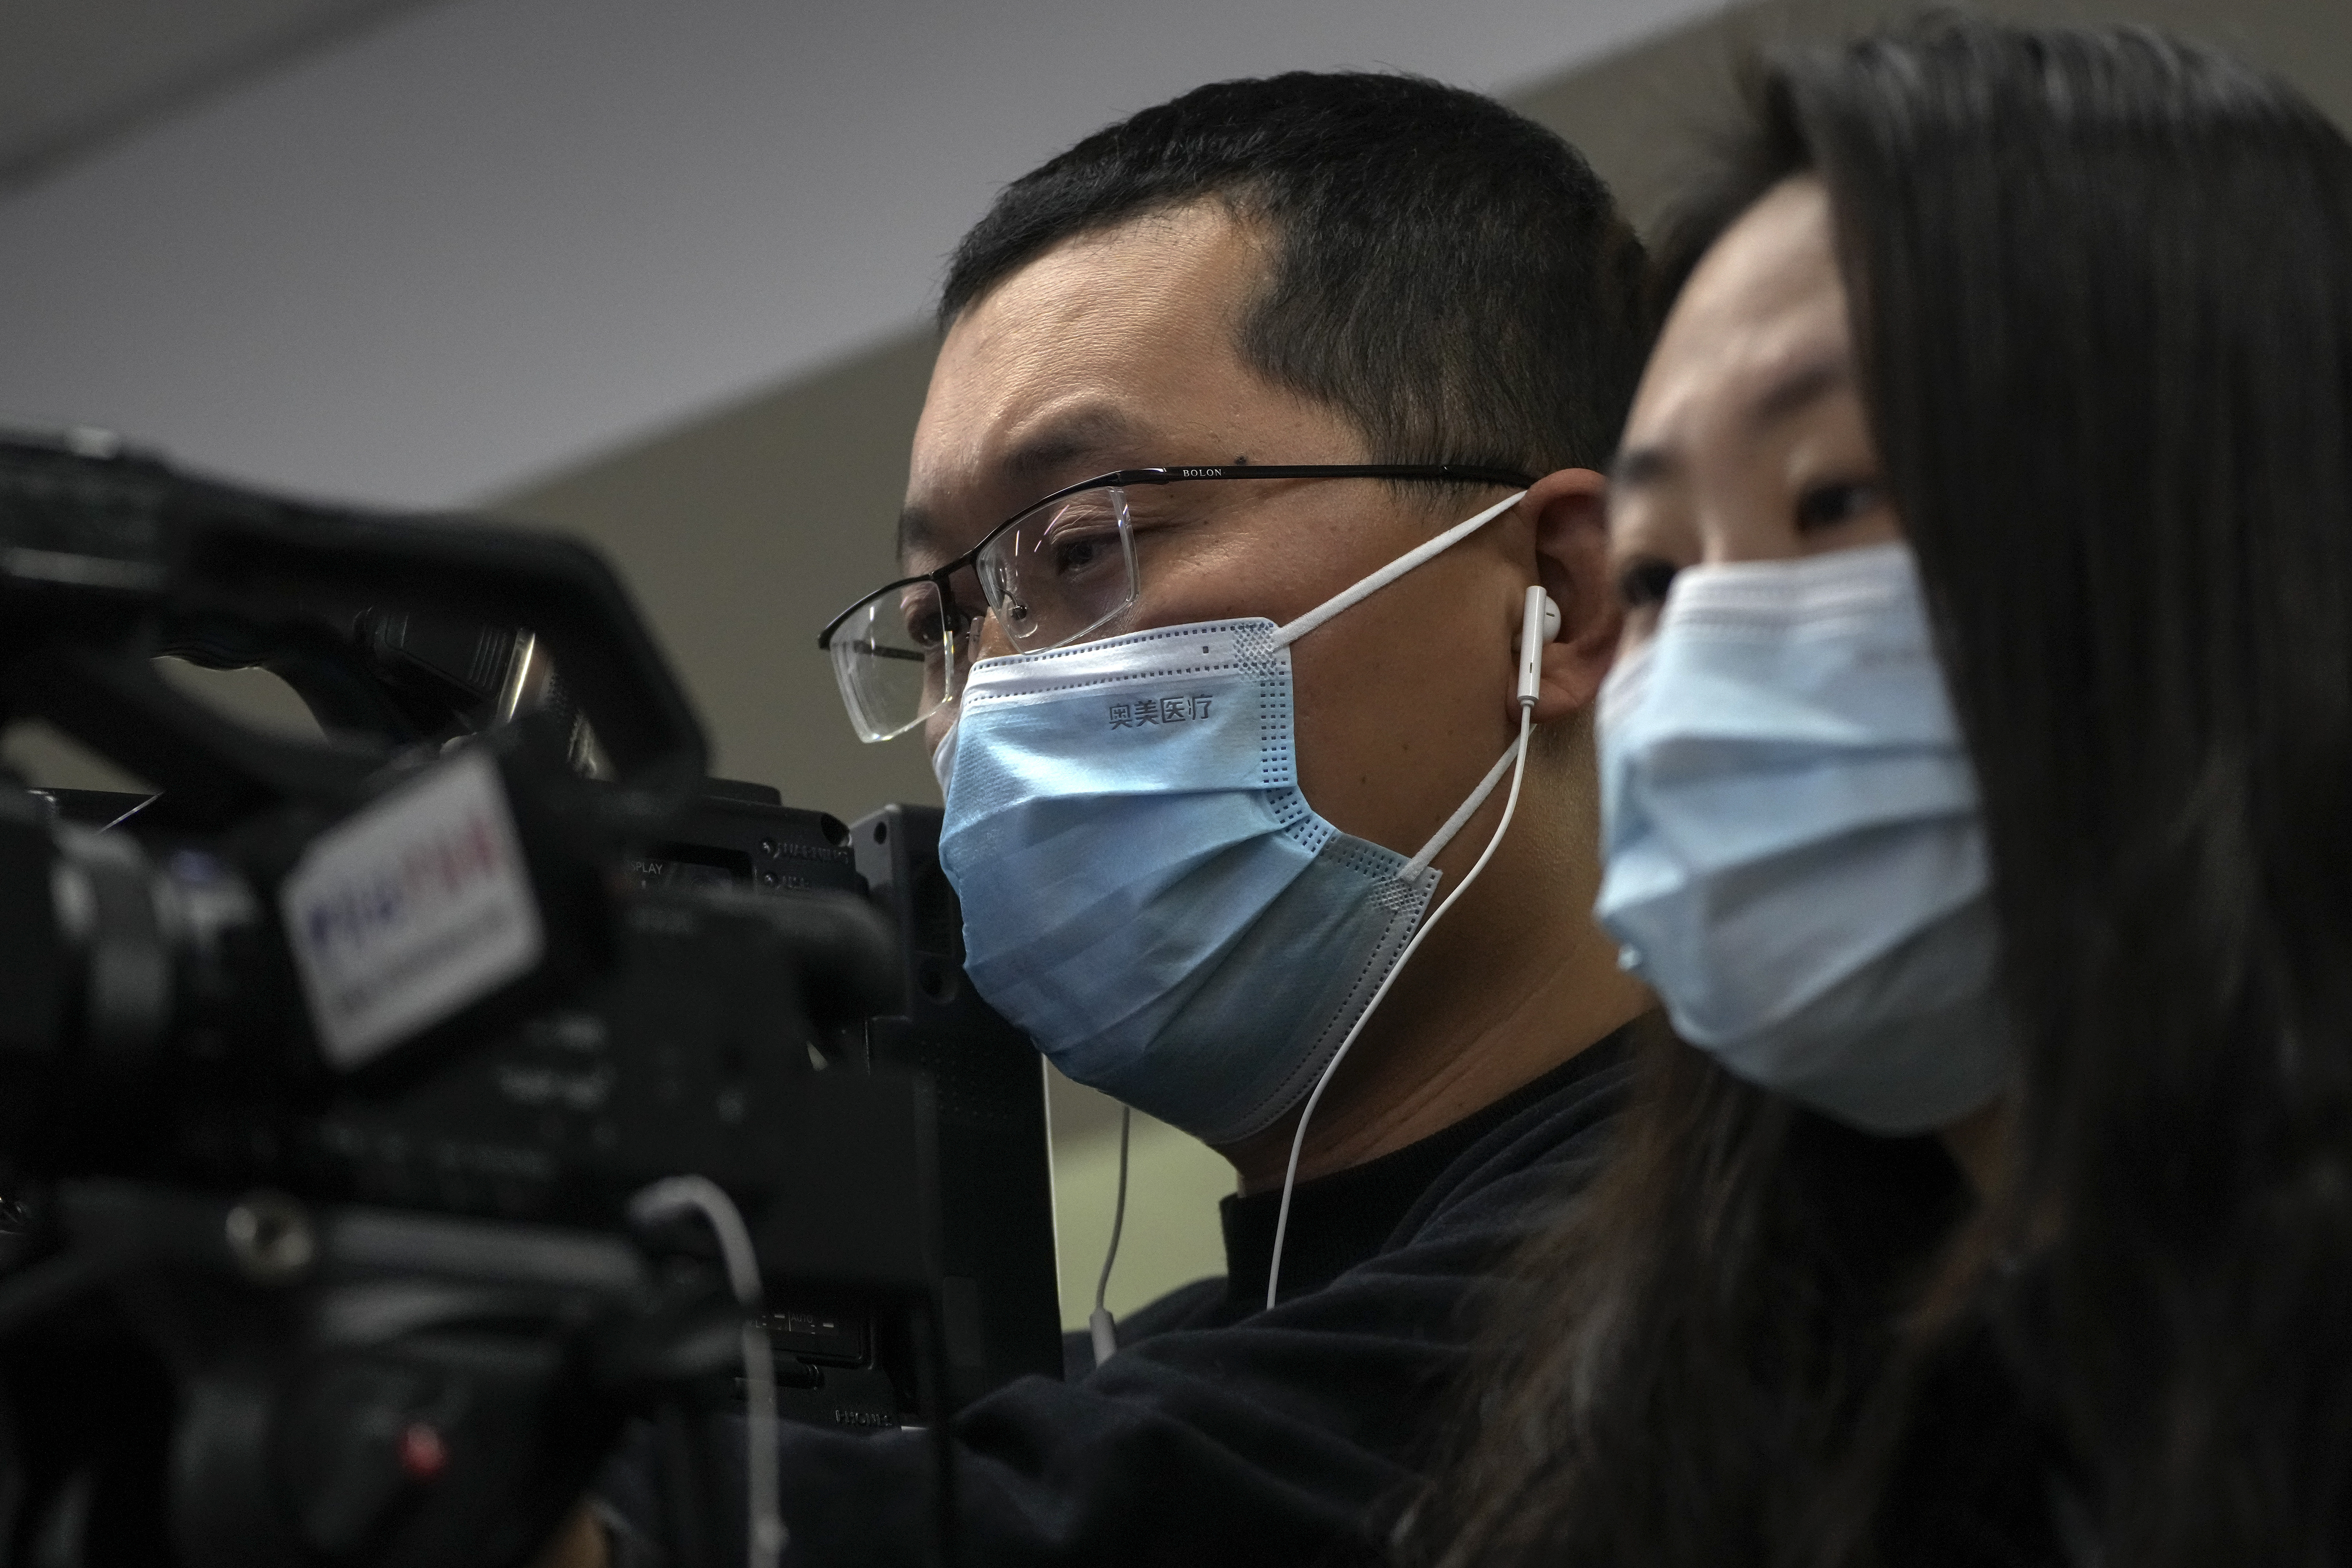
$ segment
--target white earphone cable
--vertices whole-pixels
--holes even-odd
[[[1276,1304],[1292,1196],[1306,1132],[1325,1088],[1394,981],[1423,940],[1477,879],[1499,846],[1509,826],[1519,795],[1531,725],[1531,712],[1523,707],[1517,759],[1502,818],[1478,859],[1428,920],[1416,931],[1320,1076],[1307,1100],[1295,1132],[1285,1177],[1268,1271],[1266,1302],[1269,1310]]]
[[[1276,647],[1285,647],[1431,560],[1516,506],[1528,493],[1522,489],[1454,526],[1276,630],[1273,640]]]
[[[654,1225],[690,1211],[700,1215],[719,1242],[725,1276],[743,1316],[739,1336],[747,1405],[747,1568],[775,1568],[788,1536],[780,1513],[776,1386],[772,1348],[765,1325],[761,1285],[756,1254],[747,1227],[732,1200],[717,1184],[697,1173],[665,1178],[635,1193],[628,1203],[628,1214],[638,1225]]]
[[[1121,1105],[1117,1192],[1110,1237],[1098,1280],[1089,1328],[1096,1365],[1099,1368],[1117,1350],[1116,1323],[1106,1305],[1107,1291],[1120,1243],[1128,1190],[1132,1108]]]
[[[1276,1304],[1282,1260],[1297,1175],[1306,1134],[1322,1093],[1391,985],[1427,934],[1479,878],[1507,833],[1520,793],[1532,727],[1532,711],[1538,694],[1548,597],[1538,585],[1527,590],[1518,652],[1517,700],[1520,710],[1519,731],[1514,752],[1510,787],[1501,818],[1488,842],[1465,877],[1414,932],[1318,1079],[1307,1100],[1295,1131],[1283,1185],[1267,1274],[1266,1304],[1269,1310]]]

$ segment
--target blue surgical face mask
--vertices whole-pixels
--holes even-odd
[[[1286,627],[1259,617],[1163,627],[1041,653],[984,660],[971,668],[954,727],[933,756],[947,798],[940,859],[963,906],[967,972],[977,990],[1070,1077],[1214,1144],[1236,1142],[1269,1127],[1307,1094],[1391,967],[1427,909],[1440,875],[1429,863],[1503,776],[1511,752],[1419,854],[1410,858],[1339,831],[1315,813],[1297,787],[1290,642],[1508,510],[1517,495],[1441,535]]]
[[[2008,1079],[2008,1037],[1996,994],[1997,943],[1973,770],[1945,688],[1909,547],[1895,543],[1801,559],[1694,567],[1676,575],[1654,640],[1612,672],[1599,704],[1605,872],[1596,914],[1622,944],[1626,964],[1659,993],[1678,1032],[1738,1076],[1870,1132],[1911,1134],[1947,1123],[1990,1100]]]

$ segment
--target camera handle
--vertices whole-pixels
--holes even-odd
[[[164,650],[173,627],[216,626],[268,634],[305,619],[328,624],[375,604],[528,631],[551,652],[614,774],[605,810],[622,820],[662,818],[698,794],[707,770],[708,744],[683,691],[612,569],[590,548],[561,536],[457,517],[418,517],[286,500],[180,473],[150,456],[85,450],[33,437],[0,433],[0,699],[14,712],[36,711],[120,763],[149,770],[194,821],[217,827],[258,800],[304,798],[347,805],[361,777],[386,758],[364,746],[311,746],[247,733],[131,666]]]
[[[695,1408],[698,1390],[723,1384],[740,1344],[740,1314],[724,1281],[709,1268],[649,1268],[646,1254],[617,1236],[357,1207],[312,1208],[266,1192],[228,1199],[122,1181],[59,1183],[53,1210],[68,1250],[0,1288],[0,1358],[16,1363],[16,1453],[31,1456],[26,1435],[53,1436],[80,1410],[101,1440],[40,1447],[75,1462],[21,1476],[20,1514],[0,1524],[16,1547],[38,1540],[45,1560],[86,1563],[171,1556],[193,1568],[291,1568],[325,1562],[360,1568],[489,1568],[525,1557],[575,1506],[630,1411]],[[85,1368],[111,1362],[126,1375],[95,1381],[116,1393],[156,1383],[141,1370],[159,1358],[180,1391],[177,1401],[89,1412],[91,1378],[82,1372],[43,1395],[23,1366],[44,1358]],[[161,1516],[143,1501],[162,1454],[170,1478]]]

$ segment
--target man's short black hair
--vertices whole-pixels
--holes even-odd
[[[1616,441],[1650,338],[1641,247],[1598,176],[1561,138],[1484,96],[1404,74],[1299,73],[1206,85],[1094,134],[1009,186],[955,251],[941,298],[941,323],[1061,240],[1210,197],[1269,227],[1277,244],[1272,277],[1244,319],[1243,359],[1271,380],[1348,414],[1364,430],[1373,461],[1485,463],[1532,471],[1604,465]]]

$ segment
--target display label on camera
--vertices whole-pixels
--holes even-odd
[[[351,1070],[534,969],[544,951],[544,932],[513,820],[496,766],[486,754],[472,751],[437,765],[323,835],[307,849],[280,892],[280,910],[321,1049],[333,1067]]]

